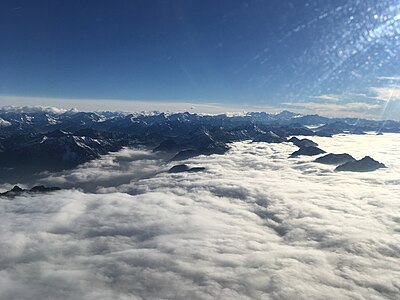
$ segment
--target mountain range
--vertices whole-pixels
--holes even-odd
[[[240,115],[204,115],[185,112],[168,114],[155,112],[130,114],[118,112],[81,112],[74,110],[61,110],[53,108],[23,107],[25,108],[5,107],[0,110],[0,179],[17,177],[22,174],[27,175],[45,171],[58,171],[71,168],[113,151],[117,151],[124,147],[143,145],[156,151],[171,152],[171,160],[180,160],[200,155],[222,154],[229,150],[229,142],[248,140],[257,142],[278,143],[288,141],[289,137],[300,135],[305,136],[331,136],[335,134],[363,134],[370,131],[378,133],[387,132],[400,132],[400,122],[392,121],[380,121],[350,118],[328,118],[316,115],[303,115],[286,111],[276,114],[270,114],[263,112],[253,112]],[[301,148],[302,143],[312,147],[312,141],[291,140]]]

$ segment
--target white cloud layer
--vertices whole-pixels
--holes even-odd
[[[374,94],[374,98],[378,100],[380,100],[388,102],[394,100],[400,100],[400,87],[394,86],[388,86],[384,87],[372,87],[371,90]]]
[[[370,173],[334,173],[333,167],[313,163],[311,158],[287,158],[297,148],[291,144],[235,143],[227,154],[196,158],[186,161],[190,165],[208,167],[206,172],[171,174],[163,172],[173,165],[163,158],[141,150],[124,150],[118,154],[111,154],[71,172],[49,177],[42,181],[67,185],[74,182],[84,190],[97,192],[98,194],[67,190],[45,195],[21,196],[11,200],[0,200],[1,227],[0,234],[0,299],[279,299],[397,299],[400,292],[400,204],[398,197],[400,190],[398,151],[400,135],[390,134],[381,136],[337,136],[333,138],[314,138],[328,152],[348,152],[357,158],[369,154],[389,167]]]
[[[302,113],[302,112],[313,111],[321,115],[331,117],[344,117],[342,116],[351,117],[371,119],[378,119],[382,116],[376,113],[381,111],[383,107],[383,103],[376,103],[356,102],[338,103],[302,102],[285,102],[284,105],[295,108],[301,108],[296,110]]]
[[[44,112],[48,113],[61,114],[67,112],[67,110],[65,109],[47,106],[31,106],[27,105],[23,106],[15,106],[15,102],[14,105],[10,105],[2,106],[1,109],[6,112],[25,113],[29,113]],[[1,95],[0,98],[1,100]]]
[[[341,100],[341,96],[340,95],[332,94],[321,94],[323,95],[319,95],[310,97],[310,98],[322,100],[334,101],[338,101]]]

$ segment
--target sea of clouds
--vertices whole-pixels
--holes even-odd
[[[0,299],[278,299],[399,299],[400,291],[400,164],[398,156],[399,135],[343,135],[332,138],[313,138],[324,151],[338,153],[346,152],[358,158],[368,155],[386,164],[388,168],[369,173],[333,172],[334,167],[314,163],[310,157],[287,158],[297,147],[288,143],[276,144],[241,142],[232,144],[232,149],[224,155],[202,156],[185,161],[188,165],[207,167],[206,172],[173,174],[166,172],[174,163],[168,162],[168,157],[142,149],[124,149],[70,171],[44,176],[39,183],[74,188],[48,194],[20,196],[9,200],[0,198]]]

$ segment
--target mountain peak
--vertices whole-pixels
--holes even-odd
[[[301,116],[300,114],[288,111],[289,110],[284,110],[274,115],[277,117],[286,119],[290,119],[292,118]]]
[[[70,134],[70,133],[64,131],[60,129],[58,129],[54,131],[48,133],[47,136],[50,137],[58,138],[66,136]]]

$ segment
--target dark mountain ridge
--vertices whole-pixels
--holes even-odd
[[[298,135],[307,136],[329,136],[340,133],[350,134],[368,131],[385,132],[400,132],[400,122],[390,121],[377,121],[349,118],[332,119],[315,115],[306,116],[286,111],[276,114],[270,114],[263,112],[253,112],[238,116],[218,115],[203,115],[185,112],[169,114],[164,113],[136,114],[125,114],[118,112],[78,112],[73,110],[63,111],[56,109],[24,108],[20,109],[7,107],[0,110],[0,177],[11,177],[22,173],[29,174],[45,171],[57,171],[71,168],[113,151],[117,151],[126,146],[143,145],[158,151],[169,153],[172,160],[181,160],[200,155],[222,154],[229,150],[229,142],[248,140],[256,142],[278,143],[287,141],[290,137]],[[295,155],[313,155],[322,153],[310,139],[290,139],[301,148]]]

